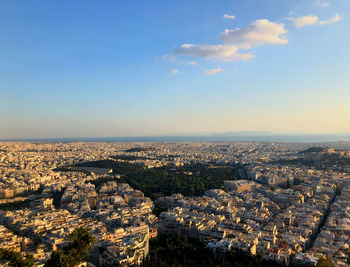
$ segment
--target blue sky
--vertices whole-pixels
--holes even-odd
[[[125,1],[86,1],[64,0],[60,1],[4,0],[0,6],[0,138],[43,137],[76,137],[162,135],[162,134],[223,132],[228,131],[266,131],[280,133],[350,133],[350,78],[349,74],[350,46],[349,0],[261,0]]]

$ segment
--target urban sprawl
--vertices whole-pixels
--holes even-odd
[[[68,235],[78,227],[87,227],[95,238],[94,249],[90,250],[90,261],[85,265],[106,266],[141,264],[149,252],[149,240],[158,236],[183,235],[199,240],[214,252],[219,247],[224,251],[235,249],[251,255],[262,254],[264,258],[285,265],[315,265],[320,258],[329,258],[337,266],[348,266],[350,229],[350,165],[338,164],[336,159],[346,160],[350,158],[349,142],[321,143],[285,143],[251,142],[216,143],[103,143],[95,142],[49,143],[3,142],[0,146],[0,207],[7,207],[0,209],[0,248],[33,255],[36,266],[43,266],[52,252],[66,245]],[[239,166],[239,177],[225,180],[220,188],[211,188],[200,196],[188,196],[178,193],[166,195],[156,191],[152,197],[123,181],[123,175],[113,168],[90,166],[86,163],[104,160],[126,162],[148,169],[169,166],[174,169],[200,163],[215,168],[226,166]],[[186,176],[195,175],[190,171],[183,171]],[[155,208],[162,210],[158,215],[153,212]]]

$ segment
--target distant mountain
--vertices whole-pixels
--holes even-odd
[[[276,135],[275,133],[264,131],[226,131],[228,132],[214,133],[210,133],[211,136],[272,136]]]
[[[229,132],[215,133],[191,133],[178,135],[174,134],[172,135],[146,136],[131,136],[109,137],[95,137],[73,138],[44,138],[10,139],[0,140],[1,141],[17,141],[40,142],[95,142],[235,142],[239,141],[262,142],[328,142],[341,141],[350,142],[350,134],[280,134],[261,131],[227,131]]]

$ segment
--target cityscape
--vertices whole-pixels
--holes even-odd
[[[350,231],[349,195],[350,191],[350,142],[318,143],[279,143],[257,142],[207,143],[99,143],[93,142],[53,143],[2,142],[0,152],[1,165],[0,196],[1,248],[32,256],[34,265],[45,267],[51,255],[67,245],[68,236],[79,227],[87,227],[95,241],[89,251],[89,260],[86,264],[93,266],[125,266],[142,264],[152,249],[152,239],[170,236],[183,236],[200,241],[206,248],[214,253],[219,249],[223,251],[239,250],[249,256],[261,255],[263,261],[277,263],[283,266],[315,266],[320,259],[329,259],[337,266],[348,266]],[[177,183],[187,182],[186,188],[169,184],[160,185],[144,184],[131,179],[127,174],[137,175],[148,183],[148,173],[151,169],[151,176],[159,172],[160,178],[169,177]],[[197,183],[191,184],[186,177],[193,177],[204,180],[204,188],[197,188]],[[211,175],[224,177],[212,189]],[[128,168],[136,168],[136,174]],[[167,191],[173,188],[179,191]]]
[[[0,4],[0,267],[332,267],[350,267],[350,103],[350,0],[150,0],[114,1],[65,0],[55,1],[31,0],[2,0]]]

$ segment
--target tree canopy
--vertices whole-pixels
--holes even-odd
[[[150,251],[148,256],[143,262],[142,267],[162,267],[160,266],[188,267],[263,267],[267,266],[272,267],[276,266],[280,267],[283,266],[275,262],[268,262],[263,260],[261,255],[256,256],[252,256],[237,250],[233,250],[226,252],[218,249],[215,253],[206,247],[205,244],[194,239],[191,239],[186,236],[174,236],[172,237],[158,237],[155,239],[150,240]]]
[[[95,241],[95,239],[90,232],[88,228],[83,227],[79,227],[72,232],[68,237],[69,245],[62,249],[58,249],[57,251],[53,251],[49,260],[45,263],[45,267],[72,267],[78,264],[83,261],[88,259],[88,252],[90,248]]]
[[[135,189],[140,190],[147,196],[151,197],[160,192],[166,195],[170,195],[174,193],[180,193],[186,196],[195,195],[203,195],[205,191],[216,188],[222,188],[224,180],[228,180],[239,179],[239,166],[217,166],[213,167],[206,164],[189,164],[181,167],[171,166],[164,166],[157,168],[146,169],[136,164],[132,164],[128,162],[115,161],[111,160],[102,160],[100,161],[81,163],[76,166],[82,166],[108,168],[112,168],[114,173],[122,175],[122,178],[117,181],[122,182],[126,182]],[[111,180],[109,178],[105,180]]]
[[[3,263],[8,263],[8,266],[13,267],[30,267],[34,265],[33,258],[34,257],[30,254],[27,254],[25,258],[23,258],[21,254],[17,252],[1,248],[0,249],[0,265]]]

